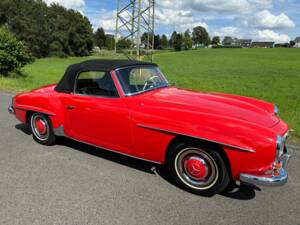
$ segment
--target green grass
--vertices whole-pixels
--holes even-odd
[[[159,52],[154,58],[169,81],[175,82],[177,86],[196,90],[232,93],[256,98],[275,103],[279,106],[281,113],[281,117],[287,121],[291,129],[295,130],[293,135],[294,139],[300,140],[300,49],[201,49],[199,50],[175,53],[173,52]],[[0,89],[8,91],[19,91],[28,90],[46,84],[58,82],[64,72],[65,68],[70,64],[96,57],[87,57],[83,58],[68,58],[64,59],[52,58],[38,60],[34,63],[25,67],[24,71],[29,77],[19,79],[5,78],[0,78]]]

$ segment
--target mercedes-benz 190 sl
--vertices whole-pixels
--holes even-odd
[[[288,136],[288,125],[278,117],[278,108],[273,104],[251,98],[228,94],[198,92],[172,87],[160,71],[156,64],[143,62],[124,60],[91,60],[69,66],[59,84],[45,86],[26,93],[16,95],[13,99],[9,111],[17,117],[22,123],[30,125],[34,139],[39,143],[46,145],[54,144],[57,136],[63,136],[108,150],[155,163],[165,165],[172,177],[179,186],[190,192],[202,195],[211,195],[222,192],[232,182],[244,182],[256,185],[277,186],[285,184],[287,180],[286,166],[289,156],[286,146],[286,140]]]

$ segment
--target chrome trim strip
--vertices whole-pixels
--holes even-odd
[[[243,182],[252,184],[257,185],[273,187],[281,186],[285,184],[286,183],[288,179],[288,175],[286,170],[288,163],[289,160],[291,156],[287,153],[282,156],[280,164],[281,164],[281,168],[277,171],[278,173],[278,175],[271,174],[273,175],[271,176],[257,176],[249,174],[243,174],[245,173],[240,174],[240,180]]]
[[[122,155],[132,158],[133,158],[145,161],[156,164],[162,165],[162,163],[160,162],[149,160],[147,160],[143,158],[138,157],[128,154],[124,153],[114,150],[106,148],[92,144],[82,141],[76,139],[68,136],[66,135],[64,136],[75,141],[80,142],[84,144],[85,144],[98,148],[108,151]]]
[[[277,105],[274,105],[274,114],[277,115],[279,114],[279,109]]]
[[[158,128],[153,127],[141,124],[136,124],[136,126],[147,129],[154,130],[158,131],[163,132],[174,134],[185,136],[186,136],[197,139],[207,141],[218,144],[229,147],[234,148],[234,149],[242,151],[251,153],[255,153],[256,151],[252,149],[241,148],[241,147],[231,145],[224,143],[211,140],[203,138],[201,138],[194,136],[189,135],[182,133],[172,131]]]

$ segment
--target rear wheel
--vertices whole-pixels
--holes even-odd
[[[228,170],[224,161],[220,153],[213,146],[207,145],[202,145],[183,143],[179,143],[172,145],[168,159],[168,168],[172,176],[175,180],[178,185],[184,189],[190,192],[201,195],[207,196],[211,196],[219,193],[223,191],[228,185],[230,181]]]
[[[55,143],[55,139],[56,139],[53,131],[52,126],[50,119],[46,115],[39,113],[32,113],[30,117],[30,123],[33,136],[33,139],[39,143],[45,145],[52,145]]]

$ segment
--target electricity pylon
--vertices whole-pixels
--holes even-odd
[[[141,56],[145,54],[145,55],[150,56],[151,61],[152,60],[154,49],[154,42],[155,8],[155,0],[117,0],[117,13],[116,20],[115,43],[115,54],[118,50],[118,42],[122,40],[130,40],[130,56],[132,60],[135,52],[137,60],[141,60]]]

